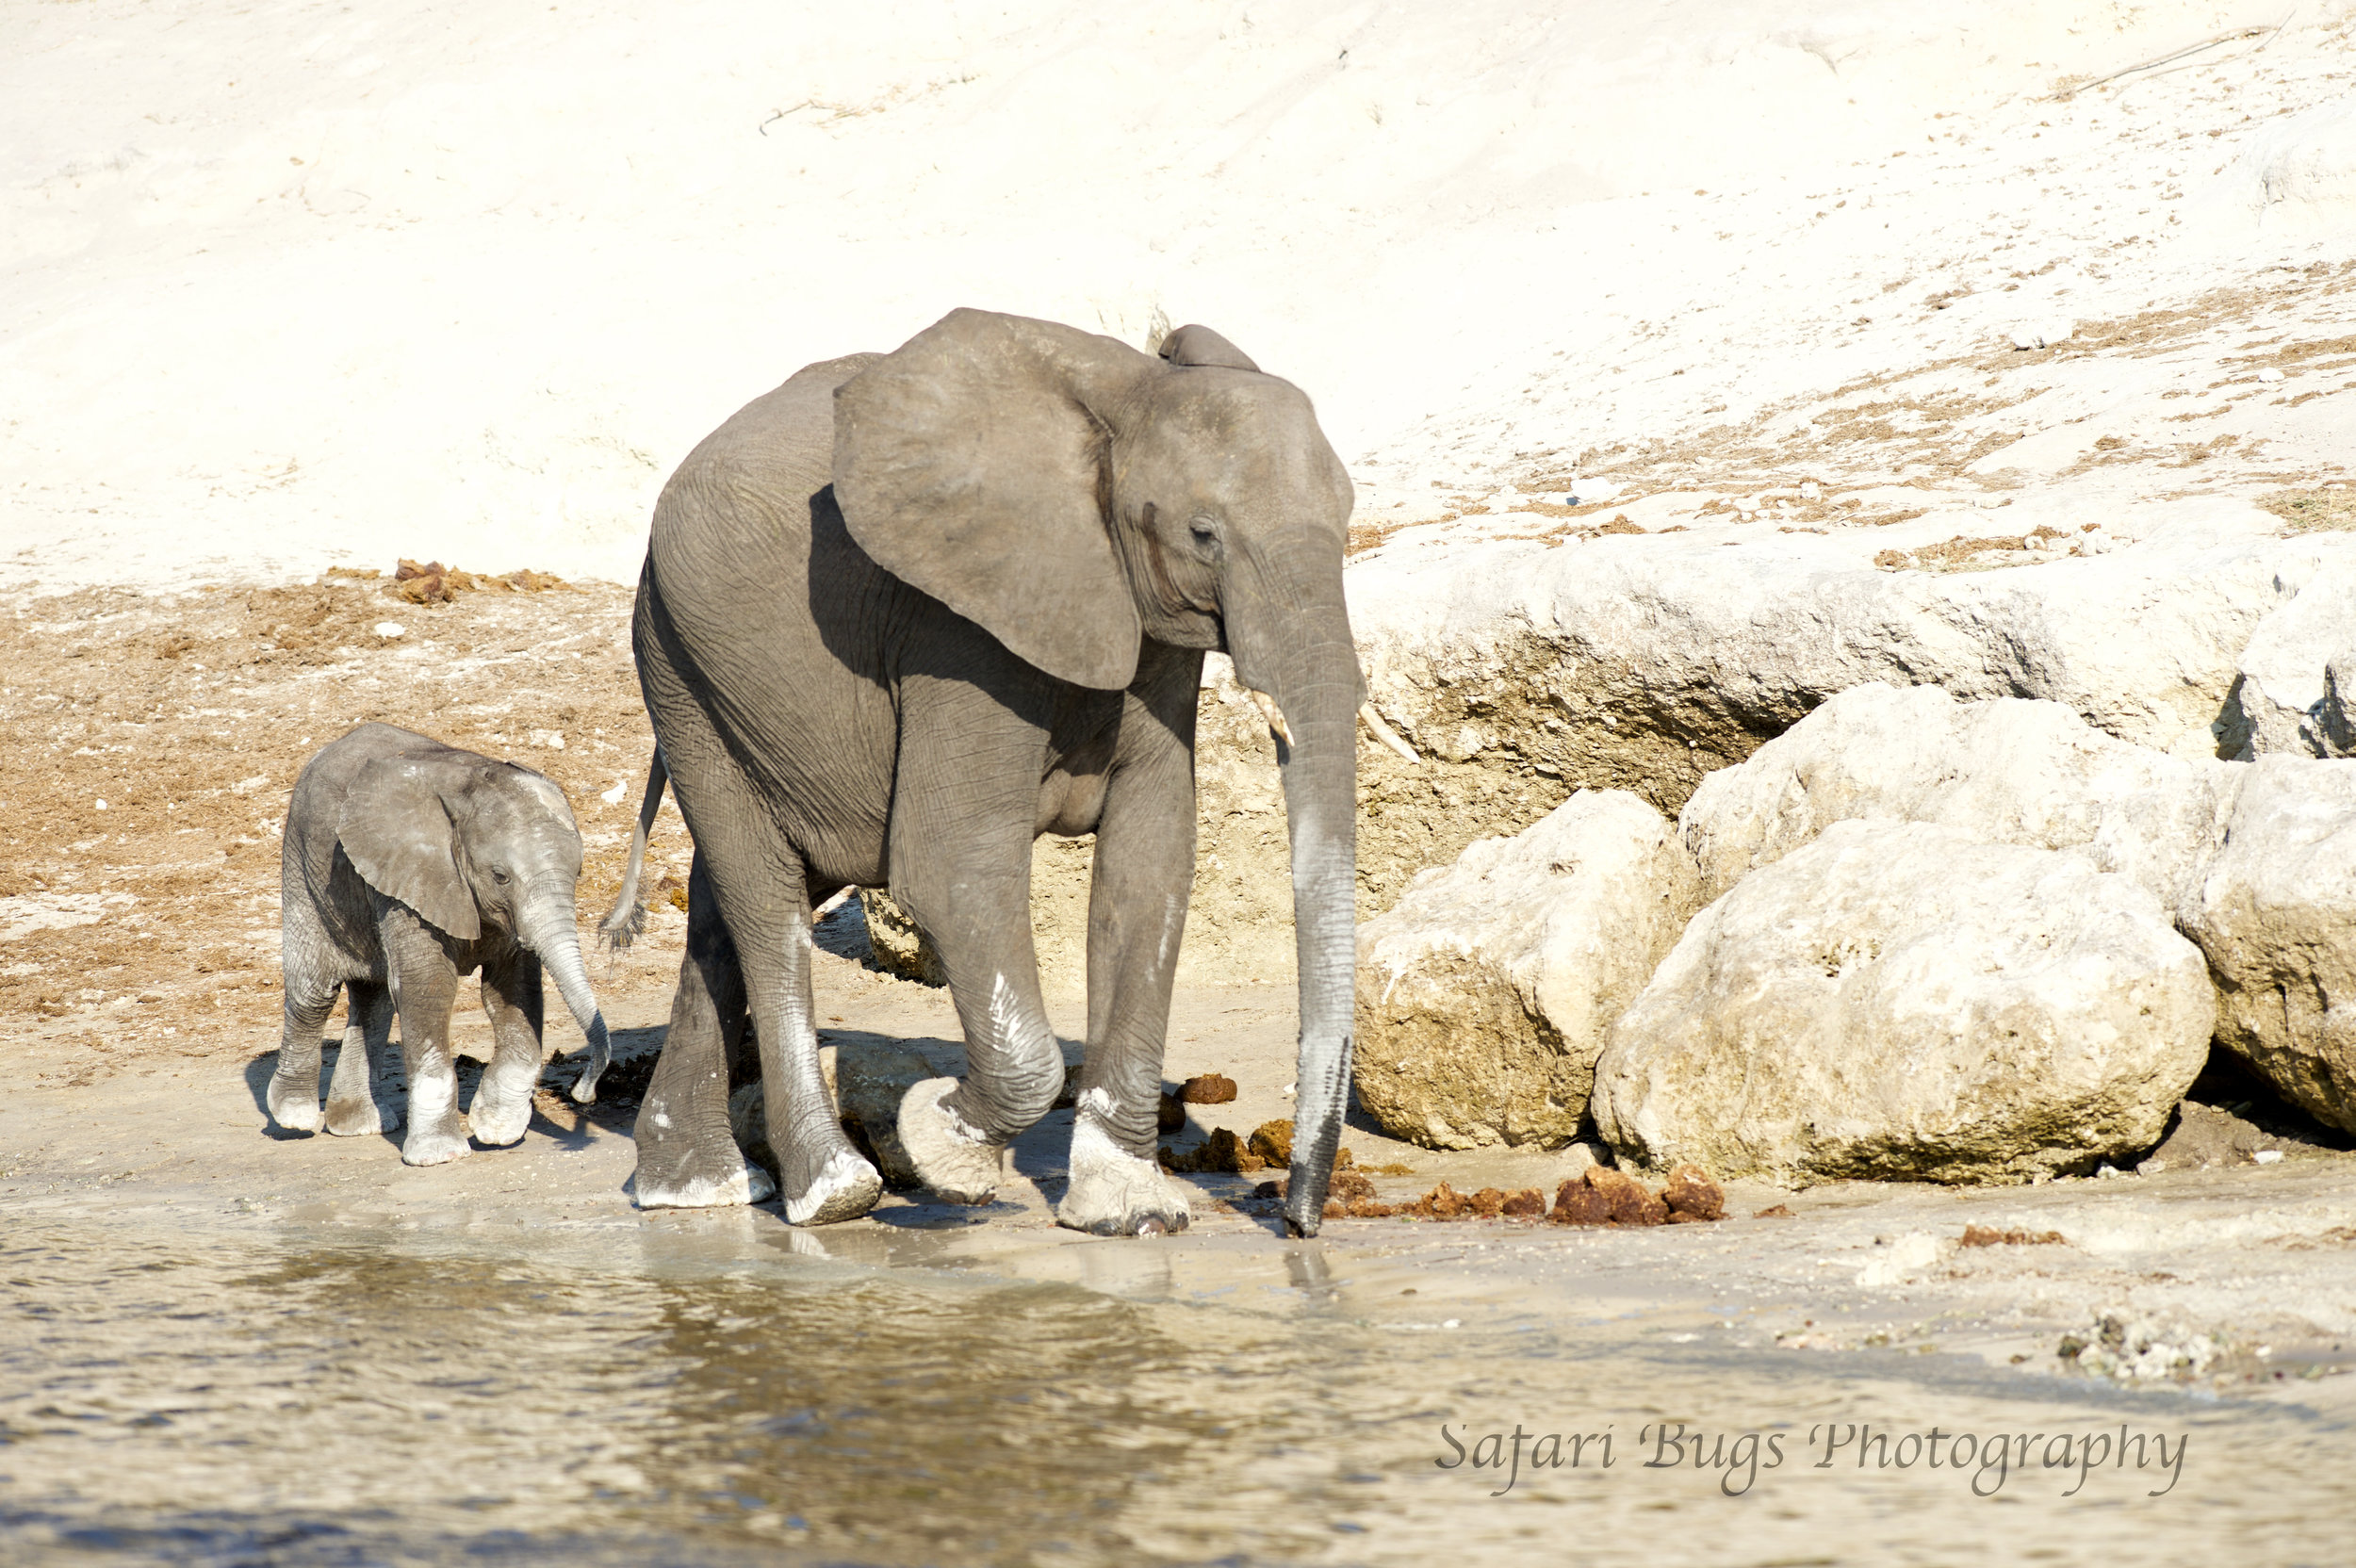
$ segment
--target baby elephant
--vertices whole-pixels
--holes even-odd
[[[608,1032],[584,973],[573,907],[582,847],[564,792],[547,776],[382,723],[361,726],[319,751],[297,780],[285,826],[282,875],[284,1035],[267,1104],[277,1124],[298,1132],[318,1129],[320,1033],[340,988],[349,991],[348,1026],[326,1104],[325,1130],[345,1136],[400,1128],[400,1110],[379,1102],[375,1082],[388,1070],[390,1011],[398,1008],[411,1113],[401,1156],[407,1165],[438,1165],[468,1153],[467,1130],[488,1146],[515,1144],[527,1128],[542,1059],[543,963],[586,1035],[594,1057],[571,1095],[587,1103],[610,1057]],[[459,1114],[448,1028],[459,977],[479,968],[497,1046],[467,1119]]]

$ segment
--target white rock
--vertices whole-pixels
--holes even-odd
[[[2157,899],[2135,882],[2052,851],[1983,843],[1931,825],[1847,822],[1744,882],[1699,915],[1612,1035],[1597,1069],[1592,1110],[1612,1146],[1649,1166],[1692,1159],[1721,1178],[1759,1174],[1792,1184],[1841,1177],[2016,1181],[2077,1170],[2152,1146],[2206,1057],[2216,1007],[2200,951],[2174,931]]]
[[[1395,907],[1360,926],[1355,1058],[1358,1097],[1387,1132],[1436,1148],[1464,1148],[1500,1143],[1558,1146],[1574,1135],[1586,1111],[1595,1059],[1612,1021],[1635,997],[1700,903],[1698,878],[1670,823],[1633,793],[1582,791],[1515,838],[1477,841],[1451,867],[1421,874]]]
[[[2334,741],[2335,726],[2344,726],[2346,710],[2339,680],[2331,673],[2333,660],[2356,650],[2356,551],[2343,551],[2314,561],[2310,570],[2286,577],[2296,584],[2296,596],[2261,620],[2236,662],[2240,677],[2227,720],[2246,739],[2241,754],[2248,757],[2276,752],[2319,757],[2348,754],[2346,741]]]
[[[1571,500],[1576,504],[1603,504],[1617,499],[1622,493],[1622,486],[1611,481],[1597,478],[1574,480]]]
[[[1820,498],[1822,494],[1822,487],[1816,481],[1804,481],[1797,491],[1803,500],[1812,500]]]
[[[381,621],[373,626],[373,631],[378,637],[388,640],[398,639],[405,635],[405,628],[399,623],[388,621]]]
[[[608,805],[618,804],[626,795],[628,789],[628,779],[620,779],[611,789],[599,792],[599,799]]]
[[[2268,367],[2259,369],[2256,373],[2256,378],[2260,383],[2270,384],[2282,383],[2285,379],[2284,373],[2279,368]]]
[[[1867,530],[1761,534],[1726,548],[1721,529],[1545,542],[1422,536],[1396,542],[1350,564],[1348,589],[1377,708],[1422,750],[1460,761],[1477,736],[1484,767],[1543,764],[1590,787],[1632,789],[1667,811],[1678,808],[1706,773],[1741,760],[1836,693],[1868,681],[1939,685],[1960,698],[2041,697],[2060,703],[2101,730],[2156,748],[2212,754],[2239,658],[2259,622],[2293,596],[2324,558],[2356,549],[2356,535],[2279,536],[2280,519],[2236,500],[2185,500],[2138,509],[2135,543],[2102,555],[1970,573],[1876,569],[1875,554],[1988,531],[1978,518]]]
[[[2325,691],[2319,725],[2327,756],[2337,758],[2356,758],[2356,647],[2327,662]]]
[[[1680,832],[1700,867],[1707,894],[1720,895],[1748,874],[1796,851],[1838,821],[1861,820],[1932,822],[1979,840],[2079,853],[2094,869],[2131,875],[2171,910],[2191,892],[2220,841],[2243,770],[2217,760],[2173,756],[2105,736],[2056,703],[2009,698],[1960,704],[1938,687],[1871,684],[1840,694],[1738,767],[1710,774],[1680,813]]]
[[[537,749],[563,751],[565,747],[565,740],[562,731],[549,729],[535,728],[529,731],[528,743]]]
[[[2356,763],[2266,756],[2249,765],[2223,845],[2180,918],[2207,956],[2218,992],[2218,1040],[2249,1060],[2284,1097],[2331,1125],[2356,1132]]]

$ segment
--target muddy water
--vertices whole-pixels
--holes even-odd
[[[1663,1563],[2022,1560],[2220,1561],[2343,1560],[2356,1505],[2350,1432],[2302,1408],[2138,1392],[1988,1369],[1946,1356],[1804,1354],[1751,1346],[1703,1310],[1625,1311],[1514,1293],[1428,1310],[1433,1281],[1401,1257],[1259,1240],[1086,1243],[981,1264],[923,1231],[873,1241],[857,1259],[827,1255],[763,1214],[672,1233],[612,1227],[406,1229],[334,1217],[232,1221],[58,1210],[8,1217],[0,1234],[0,1560],[29,1566],[118,1560],[200,1564],[910,1562],[1523,1562],[1590,1554]],[[2164,1439],[2182,1465],[2044,1469],[2053,1442],[2121,1431]],[[1523,1431],[1588,1437],[1576,1466],[1485,1466],[1481,1437]],[[2043,1433],[2027,1469],[1955,1463],[1958,1432],[1986,1448]],[[1897,1440],[1885,1467],[1825,1444],[1863,1424]],[[1662,1421],[1711,1437],[1674,1462],[1659,1440]]]

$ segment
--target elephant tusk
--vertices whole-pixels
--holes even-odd
[[[1394,751],[1411,764],[1419,764],[1421,759],[1412,746],[1399,737],[1385,722],[1370,702],[1363,705],[1357,712],[1376,739]]]
[[[1272,696],[1261,691],[1248,688],[1249,694],[1262,711],[1271,731],[1289,746],[1295,743],[1282,710]]]

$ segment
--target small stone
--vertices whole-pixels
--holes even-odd
[[[1611,1223],[1611,1204],[1603,1195],[1579,1178],[1565,1181],[1559,1186],[1549,1217],[1551,1223],[1569,1225],[1603,1225]]]
[[[1799,497],[1804,500],[1816,500],[1822,497],[1822,487],[1816,481],[1805,481],[1798,488]]]
[[[1447,1183],[1441,1183],[1410,1207],[1407,1211],[1426,1218],[1439,1220],[1458,1220],[1471,1217],[1474,1211],[1470,1199],[1454,1191]]]
[[[396,640],[405,635],[405,629],[401,624],[388,620],[376,623],[372,629],[379,638],[388,640]]]
[[[2285,378],[2283,372],[2278,368],[2269,367],[2259,369],[2256,374],[2256,378],[2260,383],[2276,384],[2282,382]]]
[[[1182,1086],[1176,1097],[1183,1102],[1192,1104],[1216,1104],[1233,1102],[1237,1097],[1238,1087],[1235,1080],[1219,1073],[1207,1073],[1189,1078]]]
[[[1723,1189],[1700,1168],[1689,1163],[1676,1167],[1661,1196],[1669,1212],[1671,1223],[1717,1221],[1726,1218]]]
[[[1547,1206],[1544,1192],[1538,1188],[1525,1188],[1517,1191],[1507,1198],[1501,1206],[1500,1213],[1504,1217],[1523,1219],[1542,1219],[1546,1216]]]
[[[2020,1227],[2007,1230],[1967,1224],[1960,1239],[1960,1245],[1969,1248],[1983,1248],[2001,1245],[2021,1246],[2030,1245],[2066,1245],[2066,1238],[2056,1231],[2033,1232]]]
[[[1264,1123],[1253,1131],[1249,1139],[1249,1147],[1252,1152],[1272,1167],[1286,1167],[1292,1162],[1294,1123],[1289,1119],[1278,1119]]]
[[[2285,1157],[2282,1152],[2275,1150],[2262,1150],[2252,1153],[2251,1158],[2254,1164],[2266,1165],[2280,1162]]]

